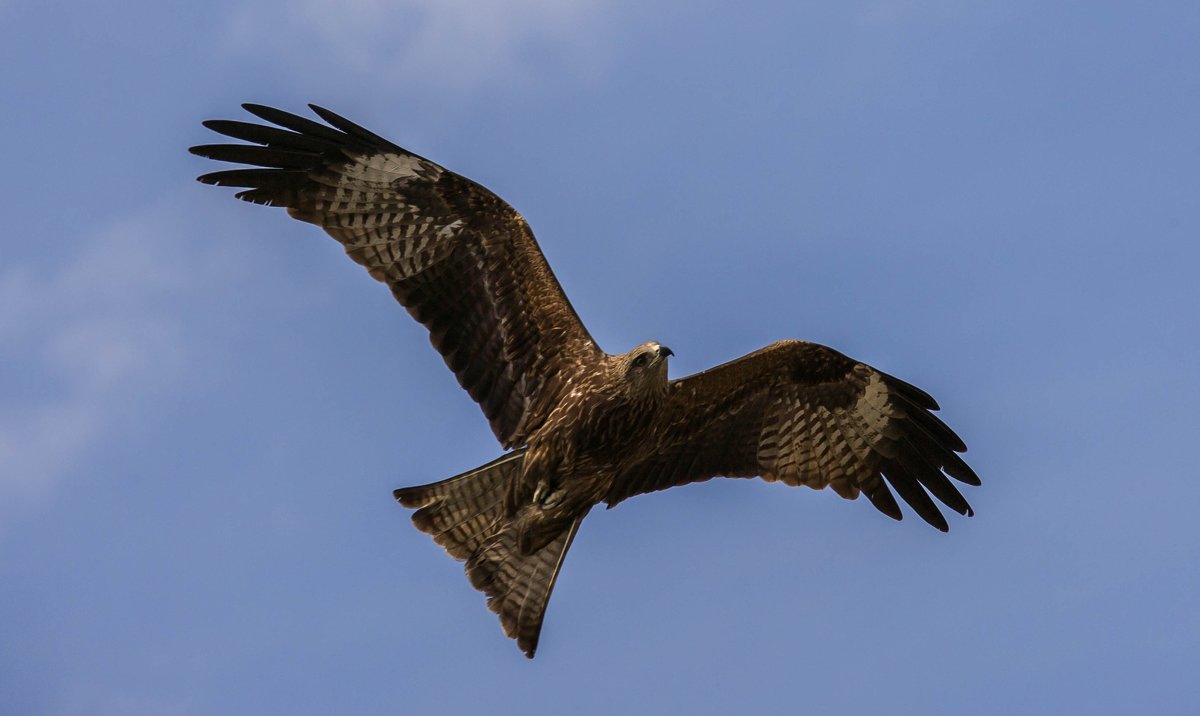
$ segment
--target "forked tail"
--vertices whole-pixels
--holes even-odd
[[[466,560],[505,524],[505,497],[510,481],[520,474],[524,456],[524,450],[508,453],[478,468],[444,480],[426,485],[396,489],[393,494],[402,506],[417,509],[411,518],[418,529],[428,534],[455,559]]]
[[[506,635],[517,640],[518,645],[530,659],[535,653],[545,612],[559,569],[581,521],[582,515],[543,548],[530,554],[522,554],[518,547],[516,532],[506,512],[505,499],[511,480],[519,476],[524,458],[524,450],[509,453],[476,469],[436,483],[394,490],[394,495],[403,506],[417,509],[412,518],[417,528],[428,534],[454,558],[467,561],[466,571],[474,587],[488,595],[488,608],[498,615]]]
[[[530,659],[535,656],[545,611],[561,565],[583,518],[579,516],[566,530],[540,550],[529,554],[522,554],[518,546],[516,531],[510,528],[502,529],[467,561],[466,571],[474,587],[488,595],[488,608],[498,615],[506,634],[517,641],[519,647]]]

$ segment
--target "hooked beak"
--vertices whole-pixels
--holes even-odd
[[[658,349],[658,353],[661,358],[665,358],[674,355],[673,351],[669,348],[665,346],[660,345]]]

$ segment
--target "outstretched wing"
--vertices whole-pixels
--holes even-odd
[[[974,513],[947,475],[967,484],[980,485],[978,477],[956,453],[967,450],[961,439],[930,412],[939,408],[926,392],[824,346],[796,341],[783,341],[724,365],[671,383],[667,402],[657,429],[658,451],[619,475],[606,499],[610,507],[630,496],[721,476],[752,477],[821,489],[828,486],[849,500],[863,493],[882,512],[898,520],[902,515],[888,485],[926,521],[944,532],[949,527],[930,495],[962,515]]]
[[[558,285],[524,218],[500,198],[478,184],[398,146],[329,111],[311,106],[327,125],[264,106],[247,104],[243,108],[277,127],[218,119],[203,124],[218,133],[255,144],[202,145],[190,149],[200,156],[255,166],[202,175],[203,183],[246,188],[235,196],[246,201],[287,208],[289,215],[321,227],[344,246],[348,255],[391,289],[397,300],[430,331],[431,341],[472,398],[479,403],[502,445],[521,445],[545,415],[568,376],[602,355]]]

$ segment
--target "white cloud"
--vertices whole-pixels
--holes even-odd
[[[485,82],[502,80],[506,87],[524,82],[541,67],[546,67],[545,52],[587,73],[594,70],[606,24],[600,0],[341,0],[294,0],[290,2],[253,3],[243,6],[231,17],[229,40],[237,51],[284,53],[298,62],[328,68],[341,75],[349,73],[378,82],[416,84],[469,92]]]
[[[46,269],[22,264],[0,271],[0,344],[9,373],[3,380],[11,386],[0,408],[0,505],[8,506],[40,496],[83,464],[88,452],[137,412],[151,397],[169,388],[185,367],[184,328],[178,305],[195,287],[230,269],[220,247],[199,255],[180,239],[178,228],[188,223],[167,203],[119,221],[71,245],[74,250],[60,265]]]

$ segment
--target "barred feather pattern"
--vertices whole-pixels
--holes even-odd
[[[277,126],[222,120],[204,123],[216,132],[252,143],[192,146],[191,152],[208,158],[257,166],[201,175],[201,182],[246,188],[236,196],[247,201],[286,208],[293,217],[319,226],[343,245],[348,255],[374,278],[388,285],[396,299],[430,330],[431,341],[468,393],[478,402],[503,446],[521,447],[556,403],[564,384],[603,355],[574,311],[546,262],[527,223],[516,210],[486,188],[402,148],[323,108],[312,107],[327,125],[262,105],[243,105],[250,113]]]
[[[519,647],[528,658],[533,658],[537,648],[546,608],[564,558],[584,517],[580,514],[568,528],[542,548],[530,554],[523,554],[519,548],[517,533],[512,529],[505,529],[494,535],[468,560],[466,570],[473,586],[488,595],[488,608],[499,616],[501,624],[507,636],[516,640]]]
[[[667,403],[660,416],[655,452],[618,475],[606,499],[610,507],[631,496],[716,477],[751,477],[820,489],[828,487],[849,500],[863,492],[878,510],[898,520],[903,516],[888,485],[926,521],[944,532],[949,527],[930,495],[960,514],[972,514],[971,508],[947,475],[967,484],[978,485],[979,479],[956,453],[967,449],[960,439],[931,412],[939,407],[931,397],[917,388],[826,347],[799,341],[782,341],[727,364],[671,383]]]
[[[517,531],[505,507],[505,497],[512,482],[520,475],[525,456],[523,449],[505,455],[474,470],[431,484],[394,490],[394,496],[403,506],[416,509],[412,517],[415,527],[428,534],[454,558],[466,561],[466,572],[473,586],[488,596],[488,608],[499,616],[503,629],[530,659],[534,656],[546,610],[559,570],[583,516],[578,517],[545,546],[533,553],[525,554],[519,549]]]
[[[394,496],[403,506],[416,509],[412,516],[413,523],[420,530],[428,534],[455,559],[466,560],[507,523],[504,499],[512,482],[520,476],[525,455],[523,450],[514,451],[475,469],[435,483],[394,490]]]
[[[966,444],[934,414],[939,405],[924,391],[825,346],[786,340],[696,375],[668,382],[666,360],[671,351],[652,341],[622,355],[608,356],[595,344],[563,293],[523,216],[492,192],[321,107],[311,106],[324,123],[260,105],[243,106],[266,124],[221,120],[204,122],[209,129],[246,143],[193,146],[193,154],[248,166],[201,175],[202,182],[243,188],[238,199],[285,208],[293,217],[319,226],[429,330],[430,340],[465,389],[480,406],[501,444],[514,450],[475,470],[432,484],[395,490],[396,499],[414,510],[413,523],[464,565],[473,585],[486,594],[506,633],[532,658],[559,568],[585,514],[601,499],[611,507],[632,496],[716,477],[754,477],[834,492],[850,500],[863,493],[878,510],[896,519],[903,517],[896,495],[936,529],[949,529],[937,502],[968,516],[973,511],[954,483],[981,484],[960,456]]]

